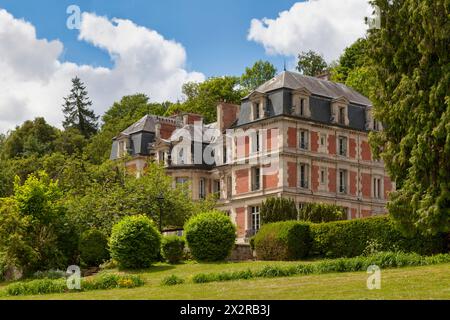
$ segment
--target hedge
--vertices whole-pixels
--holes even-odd
[[[393,221],[387,216],[381,216],[361,219],[321,223],[317,224],[298,221],[291,221],[265,224],[252,240],[258,259],[267,260],[295,260],[310,256],[335,258],[344,257],[352,257],[379,251],[394,251],[413,252],[424,255],[429,255],[448,251],[445,247],[445,239],[443,235],[426,236],[418,234],[413,237],[405,237],[396,228]]]
[[[428,255],[444,252],[444,238],[442,235],[430,236],[417,235],[413,237],[405,237],[396,228],[393,221],[387,216],[380,216],[360,219],[315,224],[311,224],[311,235],[313,239],[313,243],[311,251],[311,255],[334,258],[341,257],[353,257],[363,254],[368,246],[375,246],[378,251],[394,251],[415,252],[419,254]]]
[[[220,282],[234,280],[242,280],[258,278],[265,278],[286,277],[299,275],[320,274],[338,272],[345,272],[366,271],[370,265],[375,265],[381,268],[395,268],[411,266],[417,266],[432,265],[450,262],[450,254],[440,254],[433,256],[422,256],[415,253],[389,252],[380,252],[369,256],[361,256],[350,258],[342,258],[331,260],[326,260],[315,263],[303,263],[287,266],[275,266],[267,265],[260,269],[255,271],[249,270],[233,272],[209,273],[200,273],[193,276],[192,281],[195,283]]]
[[[308,255],[311,247],[310,226],[309,224],[295,221],[287,221],[283,222],[279,222],[263,225],[254,238],[254,245],[257,257],[263,260],[295,260],[304,258]]]

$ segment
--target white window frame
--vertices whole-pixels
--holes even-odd
[[[250,182],[251,186],[250,190],[253,191],[257,191],[261,190],[261,168],[258,166],[254,166],[256,167],[251,167],[250,172],[251,170],[251,177]],[[256,170],[258,170],[258,176],[256,179]],[[256,187],[257,185],[257,189]]]
[[[347,157],[348,155],[348,141],[349,141],[348,137],[341,135],[339,135],[338,138],[338,155],[340,156]],[[341,140],[344,140],[345,142],[345,144],[343,144],[344,152],[342,155],[341,150]]]
[[[251,230],[255,231],[255,234],[258,230],[259,231],[261,225],[260,216],[260,207],[258,206],[250,206],[251,222]]]
[[[304,150],[309,150],[309,145],[310,137],[309,130],[304,129],[300,129],[298,133],[299,149]],[[305,138],[304,145],[302,143],[302,134],[303,134]]]
[[[383,199],[383,181],[382,177],[378,176],[374,176],[372,179],[372,188],[373,198],[378,199]]]
[[[300,163],[299,166],[299,175],[298,179],[299,187],[303,189],[309,189],[309,172],[310,172],[308,163]],[[302,181],[302,180],[302,175],[304,179],[304,181]],[[303,169],[303,176],[302,174],[302,167]]]
[[[339,169],[338,172],[338,190],[340,194],[347,194],[348,192],[348,170],[346,169]],[[341,178],[342,176],[344,181],[343,186]],[[343,173],[343,175],[340,174]]]

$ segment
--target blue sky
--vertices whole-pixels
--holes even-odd
[[[69,92],[72,78],[78,75],[86,85],[96,113],[100,116],[116,101],[128,94],[145,93],[155,102],[183,100],[182,85],[190,81],[200,82],[211,76],[241,75],[245,69],[259,59],[271,61],[280,72],[285,62],[289,70],[294,69],[298,52],[312,50],[321,53],[328,62],[337,59],[346,47],[365,34],[367,27],[363,22],[369,7],[367,0],[313,0],[305,1],[283,0],[262,1],[250,0],[176,0],[156,1],[132,0],[124,1],[112,0],[108,1],[94,0],[79,1],[71,0],[0,0],[0,133],[5,132],[26,120],[41,116],[53,125],[60,126],[63,118],[61,106],[64,97]],[[69,5],[77,5],[83,13],[79,29],[71,30],[65,25],[70,15],[66,12]]]
[[[65,50],[61,60],[98,66],[112,66],[108,54],[86,43],[77,40],[78,34],[76,30],[70,30],[65,27],[67,18],[66,9],[71,4],[78,5],[82,11],[92,12],[110,18],[115,17],[132,20],[137,24],[157,31],[167,39],[174,39],[185,47],[187,54],[187,69],[203,72],[207,76],[213,76],[229,74],[238,75],[242,73],[244,69],[258,59],[270,60],[280,71],[283,67],[284,56],[278,55],[268,55],[262,46],[246,39],[251,19],[267,17],[276,18],[280,11],[287,10],[297,1],[289,0],[264,1],[238,0],[217,1],[199,0],[182,1],[176,0],[154,1],[143,0],[111,1],[91,0],[87,1],[45,0],[36,1],[22,0],[0,0],[0,8],[4,8],[17,18],[22,18],[32,23],[36,28],[38,38],[59,39],[64,43]]]

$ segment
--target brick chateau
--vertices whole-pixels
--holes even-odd
[[[319,202],[336,204],[345,208],[348,219],[370,216],[384,213],[388,194],[394,187],[384,168],[383,162],[372,159],[368,138],[369,130],[382,130],[381,124],[372,118],[371,102],[361,94],[342,84],[285,71],[257,88],[242,100],[240,106],[221,102],[217,107],[217,122],[204,124],[201,116],[194,114],[181,114],[170,117],[147,115],[121,133],[113,139],[111,158],[117,159],[126,155],[131,156],[126,166],[139,175],[150,158],[164,163],[168,174],[173,177],[173,183],[188,183],[194,200],[203,198],[212,193],[218,194],[218,208],[228,213],[237,226],[239,241],[245,241],[260,228],[259,206],[268,197],[286,197],[294,199],[299,207],[308,202]]]

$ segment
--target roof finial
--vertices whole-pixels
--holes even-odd
[[[285,72],[286,70],[286,60],[284,57],[284,65],[283,68]]]

